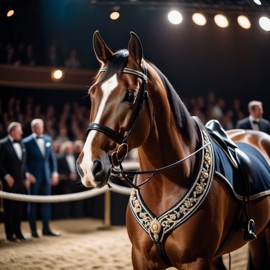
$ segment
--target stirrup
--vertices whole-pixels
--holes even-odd
[[[255,230],[255,221],[252,219],[251,218],[248,222],[246,227],[245,230],[244,236],[244,240],[248,241],[252,240],[257,239],[256,233]]]

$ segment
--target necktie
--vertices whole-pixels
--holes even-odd
[[[13,143],[19,143],[19,145],[21,141],[19,140],[13,140]]]

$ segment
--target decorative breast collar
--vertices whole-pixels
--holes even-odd
[[[133,189],[130,196],[130,207],[134,217],[141,226],[155,243],[161,243],[166,235],[189,219],[203,202],[207,195],[213,179],[214,169],[214,157],[212,144],[209,144],[210,140],[206,132],[201,130],[202,141],[204,145],[208,143],[208,145],[202,149],[202,158],[200,164],[199,171],[194,182],[186,194],[174,206],[158,217],[155,217],[147,207],[142,198],[138,189]]]

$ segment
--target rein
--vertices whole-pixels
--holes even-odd
[[[183,162],[199,152],[203,150],[203,149],[211,144],[211,142],[208,142],[208,143],[201,146],[201,147],[182,159],[163,167],[155,169],[143,171],[136,171],[124,170],[121,163],[119,165],[120,169],[117,169],[113,164],[112,170],[112,174],[117,176],[121,179],[125,181],[131,186],[136,189],[138,189],[145,184],[157,173],[163,172],[170,169],[180,165]],[[144,174],[151,174],[148,178],[138,185],[134,184],[132,180],[127,176],[129,175],[133,175],[131,176],[138,175],[142,175]]]

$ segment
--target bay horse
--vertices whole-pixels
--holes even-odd
[[[89,91],[91,105],[90,114],[90,122],[84,147],[77,160],[77,168],[83,185],[90,188],[100,188],[108,184],[111,176],[117,176],[126,181],[133,187],[131,192],[126,214],[127,231],[132,245],[132,262],[134,269],[140,270],[153,269],[165,269],[170,266],[180,269],[226,269],[222,260],[222,255],[237,249],[249,242],[250,269],[270,269],[270,167],[270,135],[257,131],[233,130],[227,133],[220,125],[218,121],[210,121],[208,125],[203,125],[198,118],[192,117],[173,87],[163,73],[152,63],[144,59],[141,41],[135,33],[131,32],[128,48],[114,52],[108,47],[97,30],[93,36],[93,46],[96,57],[101,66]],[[124,171],[122,164],[130,150],[138,148],[140,171]],[[256,174],[266,182],[259,188],[254,188]],[[231,175],[235,178],[236,187],[228,181]]]

